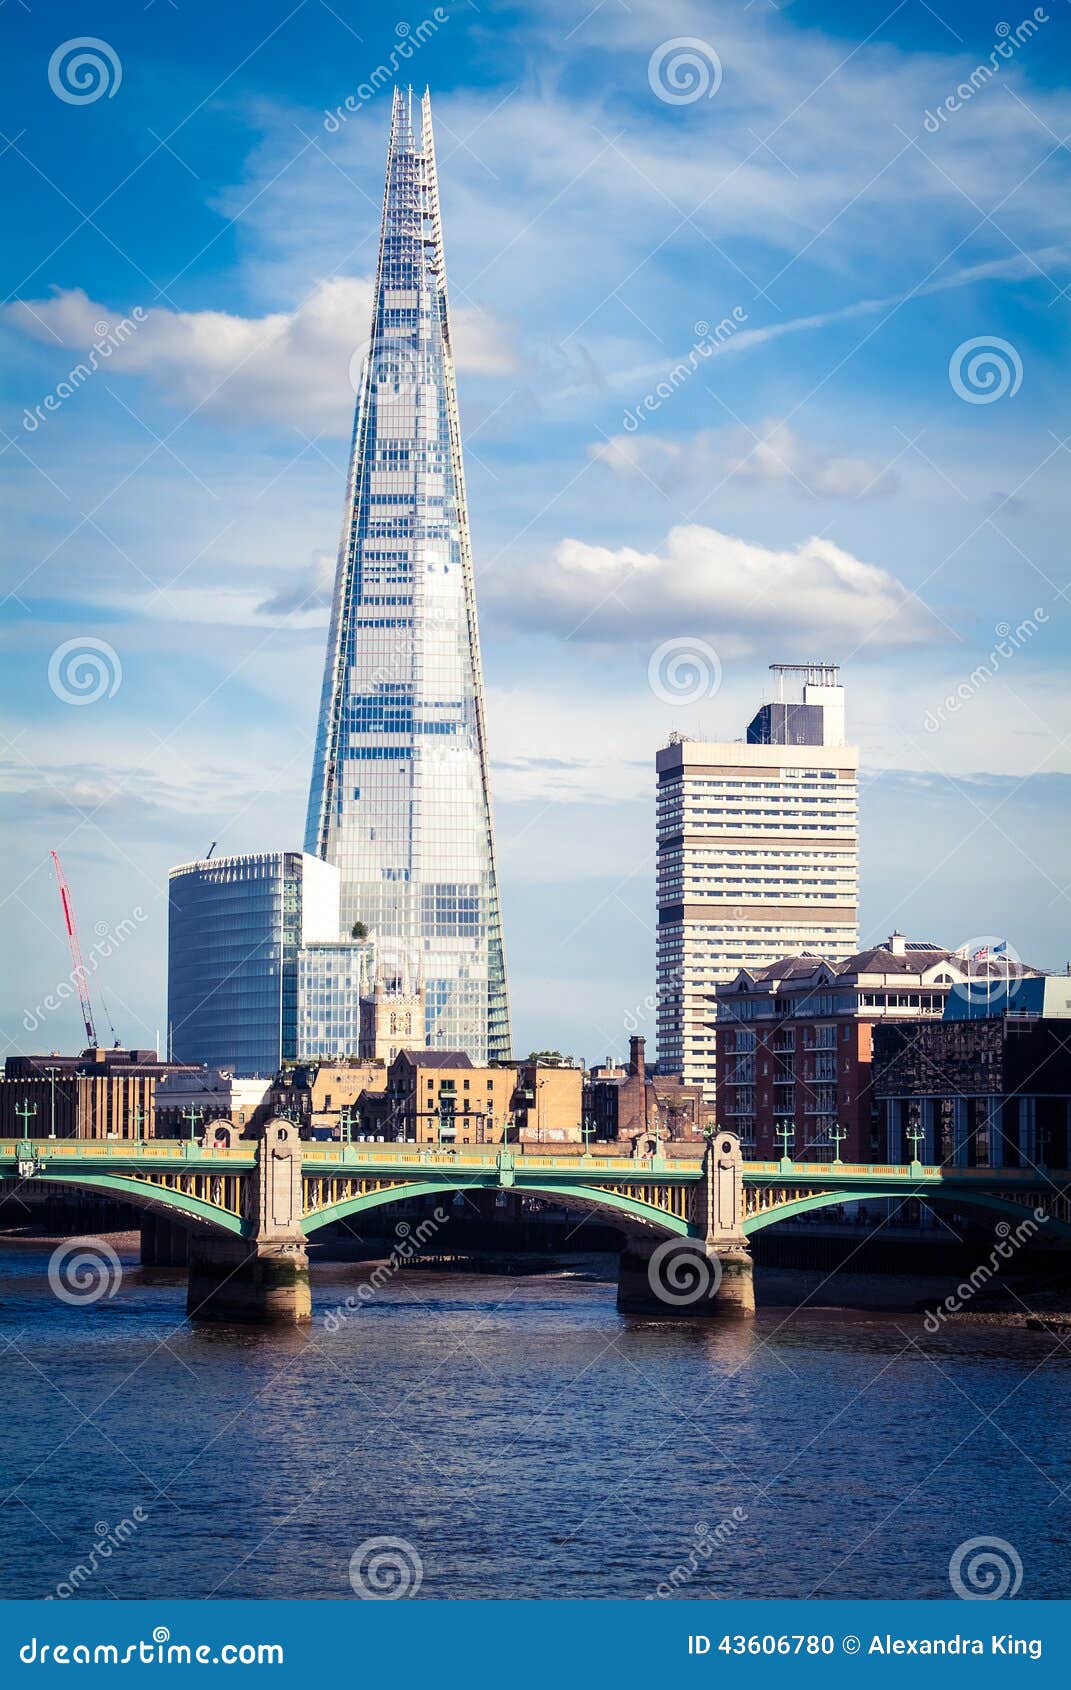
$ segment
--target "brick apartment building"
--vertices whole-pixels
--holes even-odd
[[[359,1103],[361,1131],[367,1135],[420,1144],[457,1146],[502,1143],[505,1136],[512,1140],[512,1102],[517,1076],[514,1066],[477,1068],[463,1051],[418,1049],[400,1051],[388,1068],[386,1089],[363,1092]]]
[[[883,943],[835,964],[810,954],[795,955],[753,972],[745,969],[717,991],[717,1117],[720,1126],[739,1135],[749,1155],[764,1160],[788,1152],[797,1160],[832,1160],[837,1153],[846,1161],[882,1160],[887,1153],[872,1082],[874,1028],[894,1022],[912,1033],[920,1024],[939,1021],[952,986],[978,973],[978,966],[934,944],[909,940],[896,932]]]

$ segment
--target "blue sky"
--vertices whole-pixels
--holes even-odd
[[[150,1043],[165,1020],[166,869],[193,856],[300,843],[354,394],[348,372],[365,339],[391,90],[376,68],[432,88],[484,645],[506,935],[518,1049],[553,1044],[594,1059],[653,1021],[653,753],[671,731],[737,738],[765,692],[771,660],[838,659],[863,760],[862,936],[902,929],[952,944],[995,933],[1037,964],[1062,968],[1070,955],[1065,837],[1071,815],[1066,564],[1069,58],[1069,6],[884,4],[464,3],[397,11],[361,3],[21,7],[5,6],[3,406],[3,969],[0,1018],[6,1048],[73,1046],[81,1030],[69,1007],[26,1023],[68,968],[47,850],[63,852],[88,947],[127,924],[98,978],[123,1040]],[[60,46],[89,34],[108,92],[65,100]],[[691,641],[707,681],[698,700],[654,658],[668,640]],[[105,670],[95,702],[68,703],[71,656],[86,642]],[[60,384],[109,331],[118,344],[67,397]]]

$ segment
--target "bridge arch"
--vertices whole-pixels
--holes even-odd
[[[892,1200],[902,1202],[909,1199],[964,1208],[977,1207],[997,1212],[1004,1218],[1036,1220],[1035,1207],[998,1194],[956,1187],[952,1189],[914,1186],[906,1191],[901,1187],[875,1187],[863,1191],[839,1189],[810,1194],[745,1216],[743,1230],[746,1236],[750,1236],[780,1221],[828,1207],[852,1203]],[[1039,1228],[1052,1229],[1052,1235],[1071,1239],[1071,1222],[1046,1211],[1046,1220],[1035,1222]]]
[[[607,1189],[578,1188],[567,1183],[544,1181],[508,1187],[499,1184],[497,1177],[485,1180],[466,1178],[460,1173],[456,1180],[416,1180],[351,1197],[306,1214],[302,1223],[305,1234],[310,1235],[333,1222],[386,1205],[427,1196],[452,1197],[456,1192],[503,1191],[522,1196],[542,1196],[589,1211],[593,1210],[608,1215],[620,1224],[629,1221],[653,1227],[667,1236],[691,1237],[696,1233],[688,1221],[661,1208]]]
[[[89,1190],[139,1209],[208,1230],[223,1236],[245,1237],[249,1228],[240,1216],[191,1193],[128,1175],[78,1170],[50,1170],[45,1175],[44,1183],[57,1187]]]

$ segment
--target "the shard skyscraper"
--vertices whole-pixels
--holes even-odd
[[[511,1040],[488,778],[483,687],[429,96],[423,97],[417,134],[411,93],[394,97],[371,337],[358,395],[347,498],[337,569],[305,846],[341,870],[343,932],[361,922],[375,939],[380,970],[424,987],[429,1045],[466,1051],[475,1063],[510,1057]]]

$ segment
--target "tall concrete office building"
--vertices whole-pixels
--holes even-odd
[[[763,967],[806,950],[837,963],[858,950],[857,749],[846,745],[844,695],[835,664],[774,665],[776,697],[762,706],[749,725],[745,741],[702,743],[675,735],[657,755],[657,1010],[659,1070],[703,1086],[706,1097],[714,1099],[716,988],[745,967]]]
[[[424,96],[415,128],[412,93],[394,97],[371,337],[358,396],[349,481],[329,634],[305,850],[338,866],[341,874],[343,935],[358,921],[369,931],[383,972],[424,981],[428,1044],[466,1051],[475,1063],[511,1055],[511,1041],[489,790],[482,676],[429,96]]]

